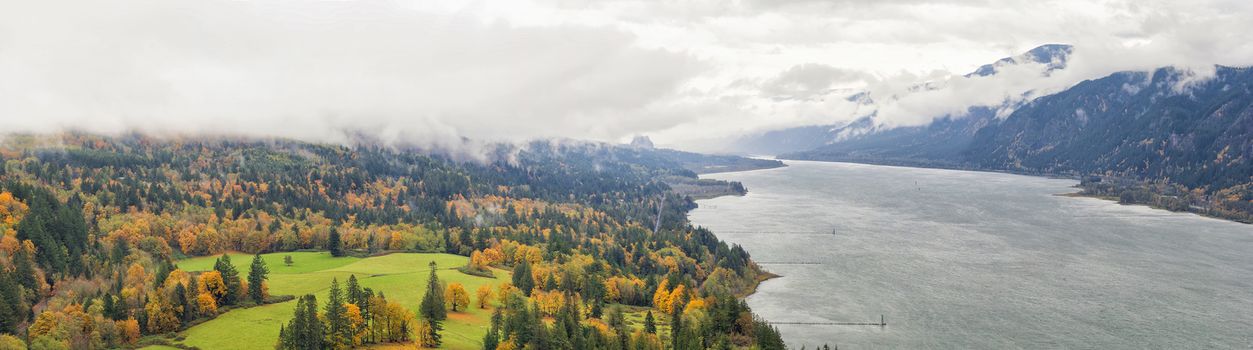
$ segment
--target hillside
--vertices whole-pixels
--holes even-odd
[[[961,137],[948,139],[943,146],[929,147],[931,140],[943,140],[954,121],[939,120],[921,134],[914,130],[884,132],[875,137],[883,142],[853,141],[781,156],[790,159],[824,160],[1000,170],[1028,173],[1080,175],[1101,175],[1084,180],[1085,194],[1120,198],[1122,202],[1148,204],[1175,210],[1187,210],[1242,221],[1253,220],[1253,166],[1250,161],[1253,145],[1252,72],[1243,68],[1218,67],[1214,77],[1195,81],[1186,73],[1168,67],[1151,72],[1125,72],[1081,83],[1063,92],[1033,100],[1002,120],[987,115],[980,124],[965,123]]]
[[[1007,103],[1003,105],[969,107],[964,115],[942,115],[928,125],[885,128],[878,126],[874,114],[863,116],[845,125],[811,126],[774,131],[761,136],[739,139],[735,147],[746,149],[771,149],[773,154],[793,159],[813,159],[896,164],[926,164],[934,166],[955,166],[950,161],[962,152],[979,129],[994,122],[999,111],[1016,108],[1020,103]],[[1049,44],[1039,46],[1019,55],[1004,58],[984,65],[957,79],[995,76],[999,71],[1020,64],[1044,64],[1042,78],[1056,70],[1065,69],[1073,49],[1070,45]],[[858,101],[873,107],[873,100],[889,100],[901,96],[877,96],[864,92],[850,97],[850,101]],[[920,82],[913,90],[924,91],[940,87]]]
[[[1174,209],[1214,210],[1217,214],[1242,220],[1253,220],[1253,107],[1253,69],[1218,67],[1215,77],[1196,83],[1188,83],[1189,76],[1170,67],[1152,72],[1127,72],[1081,83],[1066,91],[1039,100],[1017,111],[1003,122],[979,130],[961,159],[976,167],[1062,174],[1098,174],[1116,177],[1159,181],[1179,187],[1159,190],[1159,194],[1185,198],[1173,205]]]
[[[695,203],[666,184],[663,178],[696,178],[695,173],[654,152],[600,144],[538,142],[523,146],[498,145],[481,161],[463,161],[403,147],[360,144],[352,147],[272,139],[64,135],[7,135],[0,144],[0,276],[0,334],[44,348],[111,348],[187,341],[215,349],[202,327],[226,331],[258,313],[266,315],[264,328],[250,329],[249,348],[273,347],[279,340],[256,335],[282,328],[308,331],[312,320],[342,321],[342,309],[388,318],[386,323],[365,316],[348,328],[328,324],[324,346],[351,347],[410,345],[432,341],[428,333],[445,323],[443,335],[454,348],[474,348],[487,341],[538,348],[607,348],[611,344],[650,346],[664,342],[686,348],[782,343],[777,333],[736,299],[766,276],[740,247],[725,244],[707,230],[691,227],[685,216]],[[346,300],[322,294],[326,275],[339,263],[297,255],[298,272],[275,266],[278,252],[319,251],[346,257],[371,257],[399,253],[445,253],[459,256],[444,278],[478,285],[486,281],[456,274],[509,277],[489,284],[511,284],[491,307],[502,317],[488,317],[486,311],[466,314],[493,325],[464,326],[465,315],[451,312],[447,321],[415,316],[411,291],[386,293],[387,264],[353,264],[363,284],[381,288],[375,296],[351,295]],[[626,329],[613,305],[650,309],[659,316],[707,320],[703,327],[676,328],[671,335]],[[187,258],[214,257],[231,252],[270,254],[256,260],[273,272],[254,281],[252,268],[228,268],[229,262],[215,264],[210,272]],[[273,310],[304,310],[305,300],[317,300],[313,318]],[[346,335],[350,328],[372,336]]]

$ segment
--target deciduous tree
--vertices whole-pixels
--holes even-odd
[[[493,292],[491,286],[487,284],[482,284],[476,291],[477,304],[479,308],[484,309],[488,308],[490,306]]]
[[[457,282],[448,283],[445,293],[445,297],[450,310],[453,312],[464,311],[469,304],[469,295],[462,284]]]

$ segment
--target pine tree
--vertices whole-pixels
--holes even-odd
[[[18,325],[24,318],[20,313],[20,296],[19,287],[15,281],[13,281],[11,274],[0,267],[0,333],[7,333],[16,334],[18,329]]]
[[[334,348],[346,348],[351,346],[353,331],[346,316],[346,308],[344,304],[344,299],[343,292],[339,286],[337,279],[333,279],[324,311],[324,315],[327,328],[327,345]]]
[[[163,285],[165,281],[168,277],[172,270],[177,269],[172,263],[167,260],[164,260],[159,263],[158,269],[154,277],[154,281],[155,285]]]
[[[180,283],[175,283],[175,302],[178,304],[174,305],[179,308],[180,321],[185,325],[195,318],[195,311],[187,295],[187,289]]]
[[[502,315],[501,308],[497,308],[494,312],[492,317],[489,330],[485,336],[483,341],[484,345],[483,350],[495,350],[500,340],[500,333],[503,316]]]
[[[645,316],[644,323],[645,331],[651,334],[655,334],[657,330],[653,314],[650,309]]]
[[[30,253],[23,249],[18,249],[13,258],[14,272],[14,279],[19,285],[27,289],[27,293],[32,293],[38,290],[39,284],[34,267],[34,262]]]
[[[265,297],[265,291],[263,287],[268,275],[269,271],[267,266],[263,260],[260,254],[255,254],[250,267],[248,276],[249,290],[249,295],[256,304],[263,304]]]
[[[102,302],[102,309],[101,311],[103,316],[111,320],[114,313],[114,308],[116,307],[112,294],[106,293],[101,296]]]
[[[325,329],[317,314],[317,301],[313,295],[305,295],[298,300],[292,320],[282,330],[277,348],[287,350],[320,350],[324,348],[324,337]]]
[[[237,270],[232,263],[229,254],[224,254],[216,261],[214,269],[220,273],[226,287],[227,293],[223,300],[223,305],[235,305],[239,302],[241,297],[242,284]]]
[[[436,274],[437,268],[436,262],[432,261],[429,266],[431,270],[427,285],[427,290],[420,304],[420,313],[427,323],[427,327],[423,327],[427,332],[427,338],[430,342],[426,345],[431,345],[437,348],[442,342],[441,336],[442,326],[441,321],[447,318],[447,314],[443,292],[443,287]]]
[[[332,227],[329,234],[328,241],[327,245],[328,249],[333,257],[340,257],[344,256],[343,248],[339,232],[335,227]]]
[[[682,333],[684,326],[682,320],[681,308],[675,308],[671,314],[671,320],[670,324],[671,328],[671,337],[672,344],[671,349],[685,349],[685,343],[682,338]]]
[[[531,273],[531,268],[529,262],[523,259],[523,261],[517,264],[514,269],[512,275],[513,284],[523,293],[528,296],[530,296],[532,290],[535,286],[534,280]]]
[[[114,264],[120,266],[125,258],[127,256],[131,253],[128,245],[127,240],[121,239],[119,240],[115,240],[111,254],[111,259]]]
[[[431,269],[428,280],[426,292],[420,304],[420,313],[424,318],[435,321],[441,321],[447,318],[447,312],[443,293],[444,289],[436,274],[437,268],[436,262],[432,261],[429,265]]]
[[[356,305],[364,311],[367,300],[354,274],[349,277],[346,284],[346,292],[347,302]]]

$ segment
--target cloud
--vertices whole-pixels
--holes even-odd
[[[858,83],[874,79],[863,72],[838,68],[823,64],[813,63],[807,63],[794,66],[782,72],[776,77],[765,82],[761,88],[763,93],[779,98],[809,99],[819,95],[829,93],[836,84]]]
[[[1164,0],[1021,0],[765,1],[523,0],[503,2],[428,1],[310,1],[134,0],[123,4],[95,1],[0,1],[0,130],[41,132],[72,128],[100,132],[128,131],[237,134],[341,142],[355,134],[448,148],[463,147],[466,139],[512,141],[553,136],[619,142],[644,133],[662,145],[709,150],[707,140],[793,126],[839,123],[875,112],[881,126],[919,125],[966,108],[1040,95],[1121,70],[1145,70],[1166,66],[1253,65],[1253,3],[1245,0],[1168,1]],[[1061,73],[1041,77],[1038,66],[1023,65],[986,78],[961,77],[977,67],[1044,43],[1065,43],[1077,46],[1069,67]],[[876,104],[866,105],[845,100],[858,91],[871,91]],[[916,92],[920,82],[934,88]]]
[[[47,2],[5,3],[0,13],[0,127],[7,131],[43,131],[71,128],[110,132],[127,131],[232,133],[336,141],[353,132],[367,132],[390,138],[458,143],[461,137],[501,140],[580,135],[596,138],[617,137],[618,128],[633,128],[632,114],[671,96],[681,83],[701,71],[702,62],[681,52],[637,47],[634,34],[612,28],[571,25],[536,27],[414,10],[393,2],[292,2],[176,1],[129,1],[127,6],[98,2]]]

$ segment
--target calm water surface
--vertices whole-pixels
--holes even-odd
[[[763,267],[784,277],[768,281],[748,300],[753,310],[774,322],[869,322],[886,315],[888,327],[783,325],[779,327],[792,348],[829,342],[843,349],[1055,349],[1150,349],[1253,349],[1253,226],[1094,199],[1056,196],[1074,191],[1075,181],[991,173],[876,166],[840,163],[790,162],[786,168],[705,176],[743,182],[750,192],[747,196],[703,200],[690,217],[694,223],[713,229],[722,239],[743,245]]]

